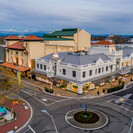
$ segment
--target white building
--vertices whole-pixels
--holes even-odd
[[[67,81],[67,89],[72,90],[77,88],[77,90],[74,90],[80,94],[82,94],[83,90],[82,88],[87,84],[90,89],[93,89],[94,87],[91,83],[91,81],[93,81],[97,79],[105,77],[110,75],[111,71],[113,72],[111,73],[115,72],[116,68],[115,67],[115,62],[112,61],[107,55],[103,54],[104,53],[90,55],[84,52],[73,53],[67,52],[64,52],[56,54],[58,53],[48,55],[41,58],[36,59],[35,64],[36,64],[36,68],[34,71],[34,72],[39,73],[43,75],[48,75],[49,73],[49,72],[53,74],[53,78],[60,79],[64,81]],[[39,77],[35,76],[40,80],[40,76]],[[72,88],[75,87],[76,85],[76,88]],[[41,79],[42,81],[43,79],[43,78]]]
[[[108,41],[100,41],[96,43],[94,43],[92,47],[88,49],[88,53],[86,52],[74,52],[76,53],[69,52],[65,52],[50,54],[41,58],[36,59],[35,62],[35,68],[34,72],[36,76],[36,79],[41,80],[46,82],[48,78],[42,78],[44,77],[37,74],[45,75],[52,78],[58,80],[56,81],[60,80],[59,83],[63,83],[64,81],[66,85],[67,83],[67,89],[70,90],[77,92],[81,95],[87,85],[88,89],[92,89],[94,88],[94,84],[92,84],[92,81],[96,81],[96,80],[105,78],[114,74],[118,74],[122,75],[131,72],[131,68],[133,67],[133,48],[125,48],[118,50],[116,50],[116,44],[113,43]]]
[[[118,49],[116,49],[116,44],[113,43],[108,41],[100,41],[98,42],[93,44],[93,47],[89,48],[88,50],[89,54],[103,53],[107,55],[109,58],[115,62],[116,69],[118,73],[123,74],[130,72],[131,67],[132,69],[133,63],[133,48],[129,47],[125,47]]]

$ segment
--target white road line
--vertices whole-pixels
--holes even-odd
[[[108,100],[107,103],[111,103],[118,107],[120,107],[130,112],[133,112],[133,111],[129,110],[129,109],[122,106],[123,105],[120,106],[115,103],[110,102],[113,100],[115,100],[117,99],[112,99],[112,100]],[[122,104],[123,104],[123,103],[122,102]]]
[[[29,128],[22,133],[25,133],[30,130]]]
[[[34,129],[29,125],[28,124],[29,129],[34,133],[36,133]]]

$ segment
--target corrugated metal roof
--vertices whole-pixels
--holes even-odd
[[[124,47],[122,48],[123,52],[123,57],[128,57],[132,54],[130,53],[133,53],[133,48],[131,47]]]
[[[79,55],[76,53],[68,54],[68,52],[60,52],[62,53],[58,53],[59,57],[60,58],[57,58],[62,60],[62,63],[68,63],[78,65],[84,65],[89,64],[96,63],[96,61],[100,58],[104,61],[112,60],[110,58],[103,53],[97,54],[87,55],[89,54],[85,55]],[[45,56],[39,59],[44,59],[49,60],[53,58],[53,52],[52,54]]]
[[[68,40],[72,41],[74,39],[61,38],[41,38],[45,41],[70,41]]]
[[[51,36],[73,36],[76,32],[77,34],[77,28],[73,29],[62,29],[62,31],[55,31],[48,35]]]

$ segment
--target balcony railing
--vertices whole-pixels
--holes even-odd
[[[133,67],[125,67],[127,68],[123,68],[117,72],[120,74],[125,74],[131,72],[131,68]]]

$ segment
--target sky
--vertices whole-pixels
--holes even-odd
[[[32,32],[39,31],[48,33],[56,30],[60,30],[63,28],[76,28],[83,29],[87,31],[92,34],[129,34],[133,35],[133,0],[0,0],[0,32]]]

